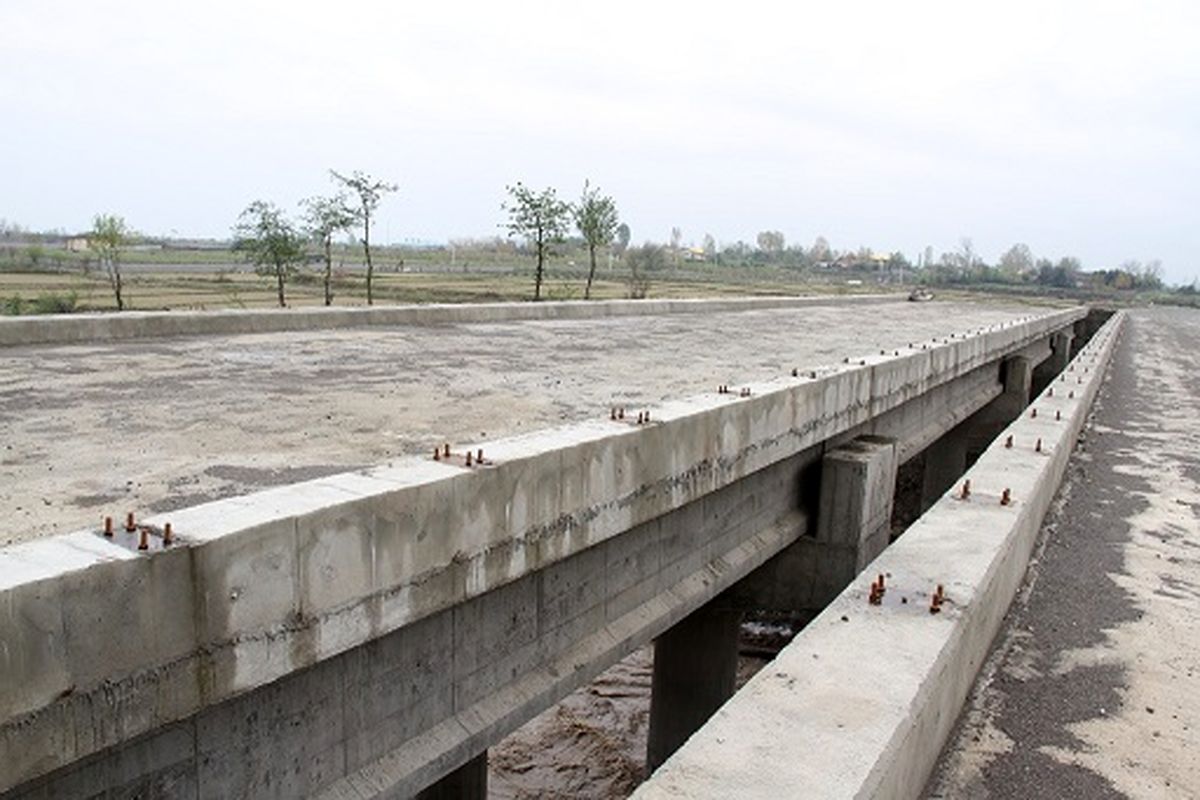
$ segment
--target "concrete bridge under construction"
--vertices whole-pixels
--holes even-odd
[[[0,541],[0,797],[486,797],[487,749],[639,646],[655,642],[648,765],[658,769],[636,796],[781,796],[853,796],[912,797],[920,793],[1017,587],[1124,318],[1088,309],[961,302],[904,303],[891,296],[839,298],[532,304],[0,320],[0,421],[13,432],[0,469],[0,501],[14,523]],[[746,610],[809,614],[815,620],[735,697],[738,623]],[[925,512],[890,546],[897,502]],[[731,740],[754,746],[760,778],[747,778]]]

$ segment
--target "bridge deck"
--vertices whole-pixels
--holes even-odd
[[[714,389],[718,384],[770,379],[800,367],[840,362],[842,358],[1011,319],[1029,310],[1012,304],[949,302],[840,306],[832,300],[830,306],[602,319],[406,326],[131,341],[97,345],[22,347],[0,350],[0,504],[11,523],[0,536],[0,545],[93,525],[105,514],[160,512],[428,451],[439,441],[485,440],[606,414],[611,404],[649,405]]]

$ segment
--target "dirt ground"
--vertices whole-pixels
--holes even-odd
[[[407,327],[173,339],[0,350],[0,506],[10,523],[0,535],[0,545],[99,524],[103,515],[158,512],[426,452],[441,441],[472,443],[603,415],[613,403],[642,406],[713,390],[718,384],[777,378],[793,368],[831,363],[896,343],[947,334],[1029,313],[1026,307],[986,303],[898,303],[865,307],[842,306],[610,319]]]
[[[489,750],[489,799],[496,800],[609,800],[627,797],[644,778],[653,655],[653,646],[646,646],[610,668],[589,685],[579,689]],[[739,660],[737,686],[741,686],[769,660],[743,655]]]

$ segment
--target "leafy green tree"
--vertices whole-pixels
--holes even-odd
[[[572,209],[576,225],[588,248],[590,263],[584,298],[590,300],[590,292],[597,266],[596,253],[599,248],[608,247],[613,243],[619,223],[617,210],[613,198],[601,194],[598,187],[593,188],[586,182],[579,203]]]
[[[330,169],[333,179],[357,197],[360,204],[356,212],[357,221],[361,223],[363,228],[362,244],[364,248],[367,267],[366,285],[368,306],[373,304],[373,266],[370,245],[370,236],[371,220],[380,202],[385,195],[398,190],[398,185],[378,180],[358,170],[347,176]]]
[[[622,256],[629,246],[631,239],[631,231],[627,223],[620,223],[617,228],[615,234],[614,251],[617,256]]]
[[[339,193],[333,196],[317,196],[304,199],[302,203],[304,210],[304,221],[307,232],[321,247],[324,263],[323,285],[324,289],[324,305],[331,306],[333,297],[331,285],[332,275],[332,242],[337,234],[348,231],[356,224],[358,217],[354,209],[349,207],[345,193]]]
[[[242,253],[246,260],[254,265],[257,274],[276,279],[279,307],[286,307],[285,282],[305,259],[305,237],[284,215],[281,209],[269,202],[259,200],[253,202],[242,212],[234,229],[234,250]]]
[[[572,209],[570,204],[557,198],[555,190],[549,187],[537,193],[519,182],[506,188],[510,199],[501,206],[508,213],[509,219],[505,226],[510,236],[516,236],[524,238],[535,259],[535,301],[541,300],[541,289],[544,279],[546,258],[554,254],[554,247],[563,242],[567,233]]]
[[[130,233],[123,217],[111,214],[98,214],[94,217],[92,230],[88,237],[88,247],[96,253],[97,259],[104,267],[108,276],[113,290],[118,311],[124,310],[123,288],[120,267],[121,250]]]

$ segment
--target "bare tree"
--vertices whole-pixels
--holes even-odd
[[[662,246],[651,242],[647,242],[641,246],[630,248],[626,253],[625,259],[630,272],[628,281],[629,289],[629,295],[631,299],[642,299],[648,296],[653,274],[661,271],[665,266],[666,259]]]
[[[398,190],[397,184],[378,180],[362,172],[356,170],[349,177],[330,169],[333,179],[358,197],[360,205],[356,212],[357,220],[363,225],[363,235],[362,239],[367,267],[366,285],[368,306],[373,304],[373,265],[370,246],[370,236],[371,220],[383,196]]]
[[[673,264],[676,269],[679,267],[680,259],[680,252],[682,237],[682,233],[680,227],[672,227],[670,234],[670,245]]]
[[[585,299],[590,299],[590,293],[597,265],[596,257],[597,249],[611,245],[614,239],[619,224],[617,210],[613,198],[601,194],[599,188],[592,188],[586,181],[579,204],[572,208],[577,228],[584,239],[589,251],[590,265],[585,291]]]
[[[1016,243],[1001,256],[997,265],[1002,273],[1011,278],[1015,278],[1034,270],[1035,260],[1029,247],[1022,243]]]
[[[782,253],[785,247],[785,238],[783,233],[778,231],[763,231],[757,234],[756,241],[759,250],[770,256],[774,257]]]
[[[559,200],[554,189],[549,187],[538,193],[518,182],[513,186],[506,187],[511,199],[502,205],[502,209],[508,213],[509,219],[505,226],[510,235],[524,238],[528,246],[532,249],[536,264],[535,273],[535,301],[541,300],[541,289],[544,278],[546,258],[553,254],[553,247],[565,240],[572,208],[570,204]]]

